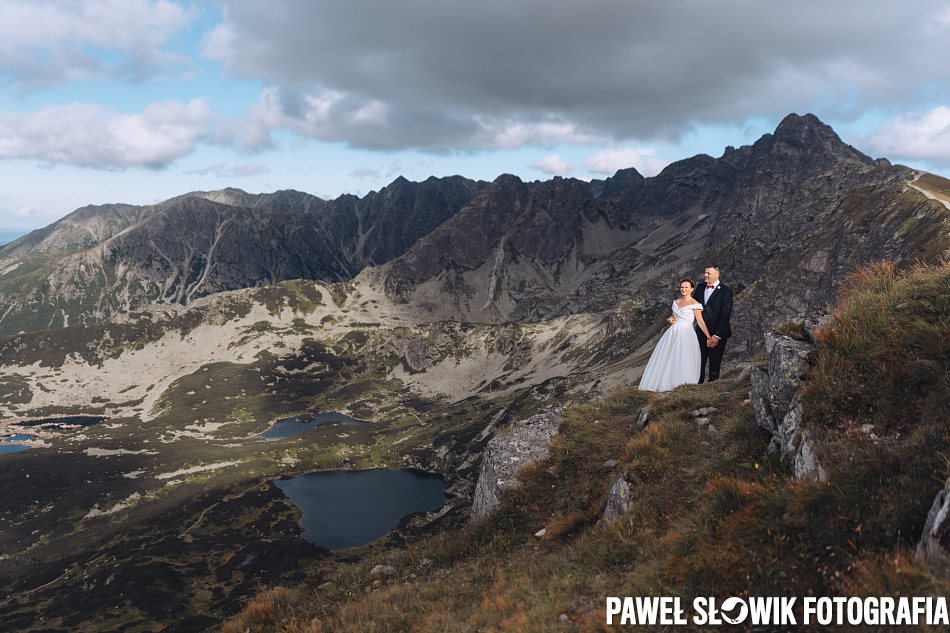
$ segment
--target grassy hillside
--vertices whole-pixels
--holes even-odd
[[[605,596],[674,595],[688,601],[697,596],[947,595],[950,591],[950,561],[922,564],[912,556],[931,502],[950,472],[950,383],[950,265],[901,272],[884,265],[862,271],[848,282],[832,321],[822,330],[806,395],[806,423],[818,439],[819,455],[828,472],[828,482],[795,482],[786,466],[766,453],[769,436],[757,427],[747,397],[749,384],[734,374],[717,383],[683,387],[659,397],[634,390],[618,390],[602,401],[569,408],[549,458],[521,472],[522,488],[507,495],[500,510],[480,524],[417,542],[403,549],[372,548],[316,563],[303,586],[264,590],[221,630],[226,632],[511,631],[604,631]],[[622,473],[631,484],[634,508],[612,525],[597,524],[609,489]],[[689,411],[705,405],[720,409],[712,415],[715,431],[698,430]],[[374,579],[368,572],[378,563],[393,565],[398,572],[389,580]],[[648,428],[636,430],[636,415],[649,400],[652,412]],[[603,467],[608,458],[620,461],[614,470]],[[543,540],[532,536],[543,527],[547,528]],[[870,423],[874,434],[855,430]]]

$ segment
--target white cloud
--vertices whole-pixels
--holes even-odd
[[[478,135],[483,145],[493,148],[515,149],[529,145],[584,144],[590,144],[605,141],[604,137],[581,131],[576,124],[565,121],[547,121],[527,123],[523,122],[482,122],[482,129]]]
[[[193,13],[176,3],[162,0],[5,0],[0,3],[0,69],[13,78],[13,83],[23,90],[46,84],[100,76],[118,76],[138,80],[155,71],[189,63],[186,59],[165,49],[166,43],[193,19]]]
[[[655,148],[641,148],[619,147],[596,152],[587,157],[584,162],[584,168],[593,173],[611,176],[615,174],[618,170],[633,167],[644,176],[652,176],[658,174],[669,163],[656,155]]]
[[[13,217],[22,219],[25,218],[36,218],[51,217],[51,214],[31,207],[23,207],[7,212]]]
[[[876,134],[871,137],[871,143],[875,149],[885,155],[898,158],[941,161],[946,162],[950,161],[950,107],[940,106],[926,112],[900,116],[882,125]]]
[[[541,171],[549,175],[567,175],[573,171],[573,167],[562,159],[559,154],[548,154],[543,157],[530,166]]]
[[[934,0],[879,1],[845,0],[834,3],[806,0],[782,6],[766,2],[698,3],[692,0],[649,3],[578,0],[520,0],[515,10],[507,0],[458,3],[423,0],[342,2],[222,0],[223,20],[204,39],[203,53],[233,74],[276,87],[284,114],[298,121],[283,124],[303,135],[371,148],[444,150],[541,146],[563,143],[677,141],[700,125],[735,125],[752,117],[777,120],[793,110],[849,119],[869,107],[908,107],[925,88],[932,94],[950,94],[950,41],[944,28],[945,3]],[[294,92],[330,100],[319,104],[290,97]]]
[[[186,172],[187,174],[203,176],[213,176],[219,178],[241,178],[267,174],[271,171],[267,166],[262,164],[252,163],[230,166],[224,163],[216,163],[203,168]]]
[[[204,99],[195,99],[185,104],[178,101],[166,101],[153,104],[138,114],[121,114],[93,104],[79,103],[51,106],[32,113],[0,113],[0,159],[32,159],[52,164],[65,164],[95,168],[161,167],[192,151],[201,140],[210,140],[215,118]]]
[[[551,146],[561,144],[593,144],[605,142],[607,138],[582,129],[573,123],[559,120],[524,121],[476,116],[458,117],[449,112],[426,109],[396,108],[374,99],[365,99],[337,90],[318,88],[302,92],[271,86],[262,89],[259,101],[240,119],[226,123],[227,137],[233,137],[241,149],[252,152],[273,146],[273,132],[288,130],[304,137],[331,142],[342,142],[355,147],[386,150],[411,148],[436,152],[455,149],[515,149],[527,146]]]
[[[363,167],[362,167],[349,171],[348,176],[355,179],[360,180],[370,179],[371,180],[378,180],[381,176],[380,170]]]

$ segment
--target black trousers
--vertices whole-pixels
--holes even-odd
[[[706,338],[702,331],[696,330],[698,336],[701,354],[701,369],[699,383],[703,383],[705,380],[707,361],[709,365],[708,380],[713,381],[719,379],[721,365],[724,355],[726,346],[728,339],[720,339],[718,344],[713,348],[708,348],[706,342]]]

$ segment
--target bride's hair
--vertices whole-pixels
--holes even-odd
[[[681,279],[679,283],[681,285],[684,283],[688,283],[691,287],[695,287],[695,285],[692,280],[688,279]]]

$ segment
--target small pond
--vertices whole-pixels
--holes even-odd
[[[438,476],[411,469],[373,469],[354,471],[331,471],[312,473],[290,479],[274,480],[274,484],[304,512],[299,524],[305,529],[302,538],[332,551],[363,545],[379,538],[396,527],[402,518],[412,513],[435,511],[445,504],[444,480]]]
[[[90,426],[104,422],[108,418],[101,416],[78,415],[74,416],[59,416],[20,422],[18,426],[31,427],[41,427],[52,430],[78,426]]]
[[[35,440],[35,436],[24,434],[16,434],[2,438],[0,442],[0,454],[7,453],[14,453],[28,450],[32,447],[24,444],[14,443],[12,442],[21,442]]]
[[[366,421],[358,420],[340,412],[331,411],[318,413],[306,413],[291,417],[277,420],[269,429],[260,434],[253,436],[256,438],[270,440],[282,440],[309,431],[319,426],[336,423],[349,424],[366,424]]]

